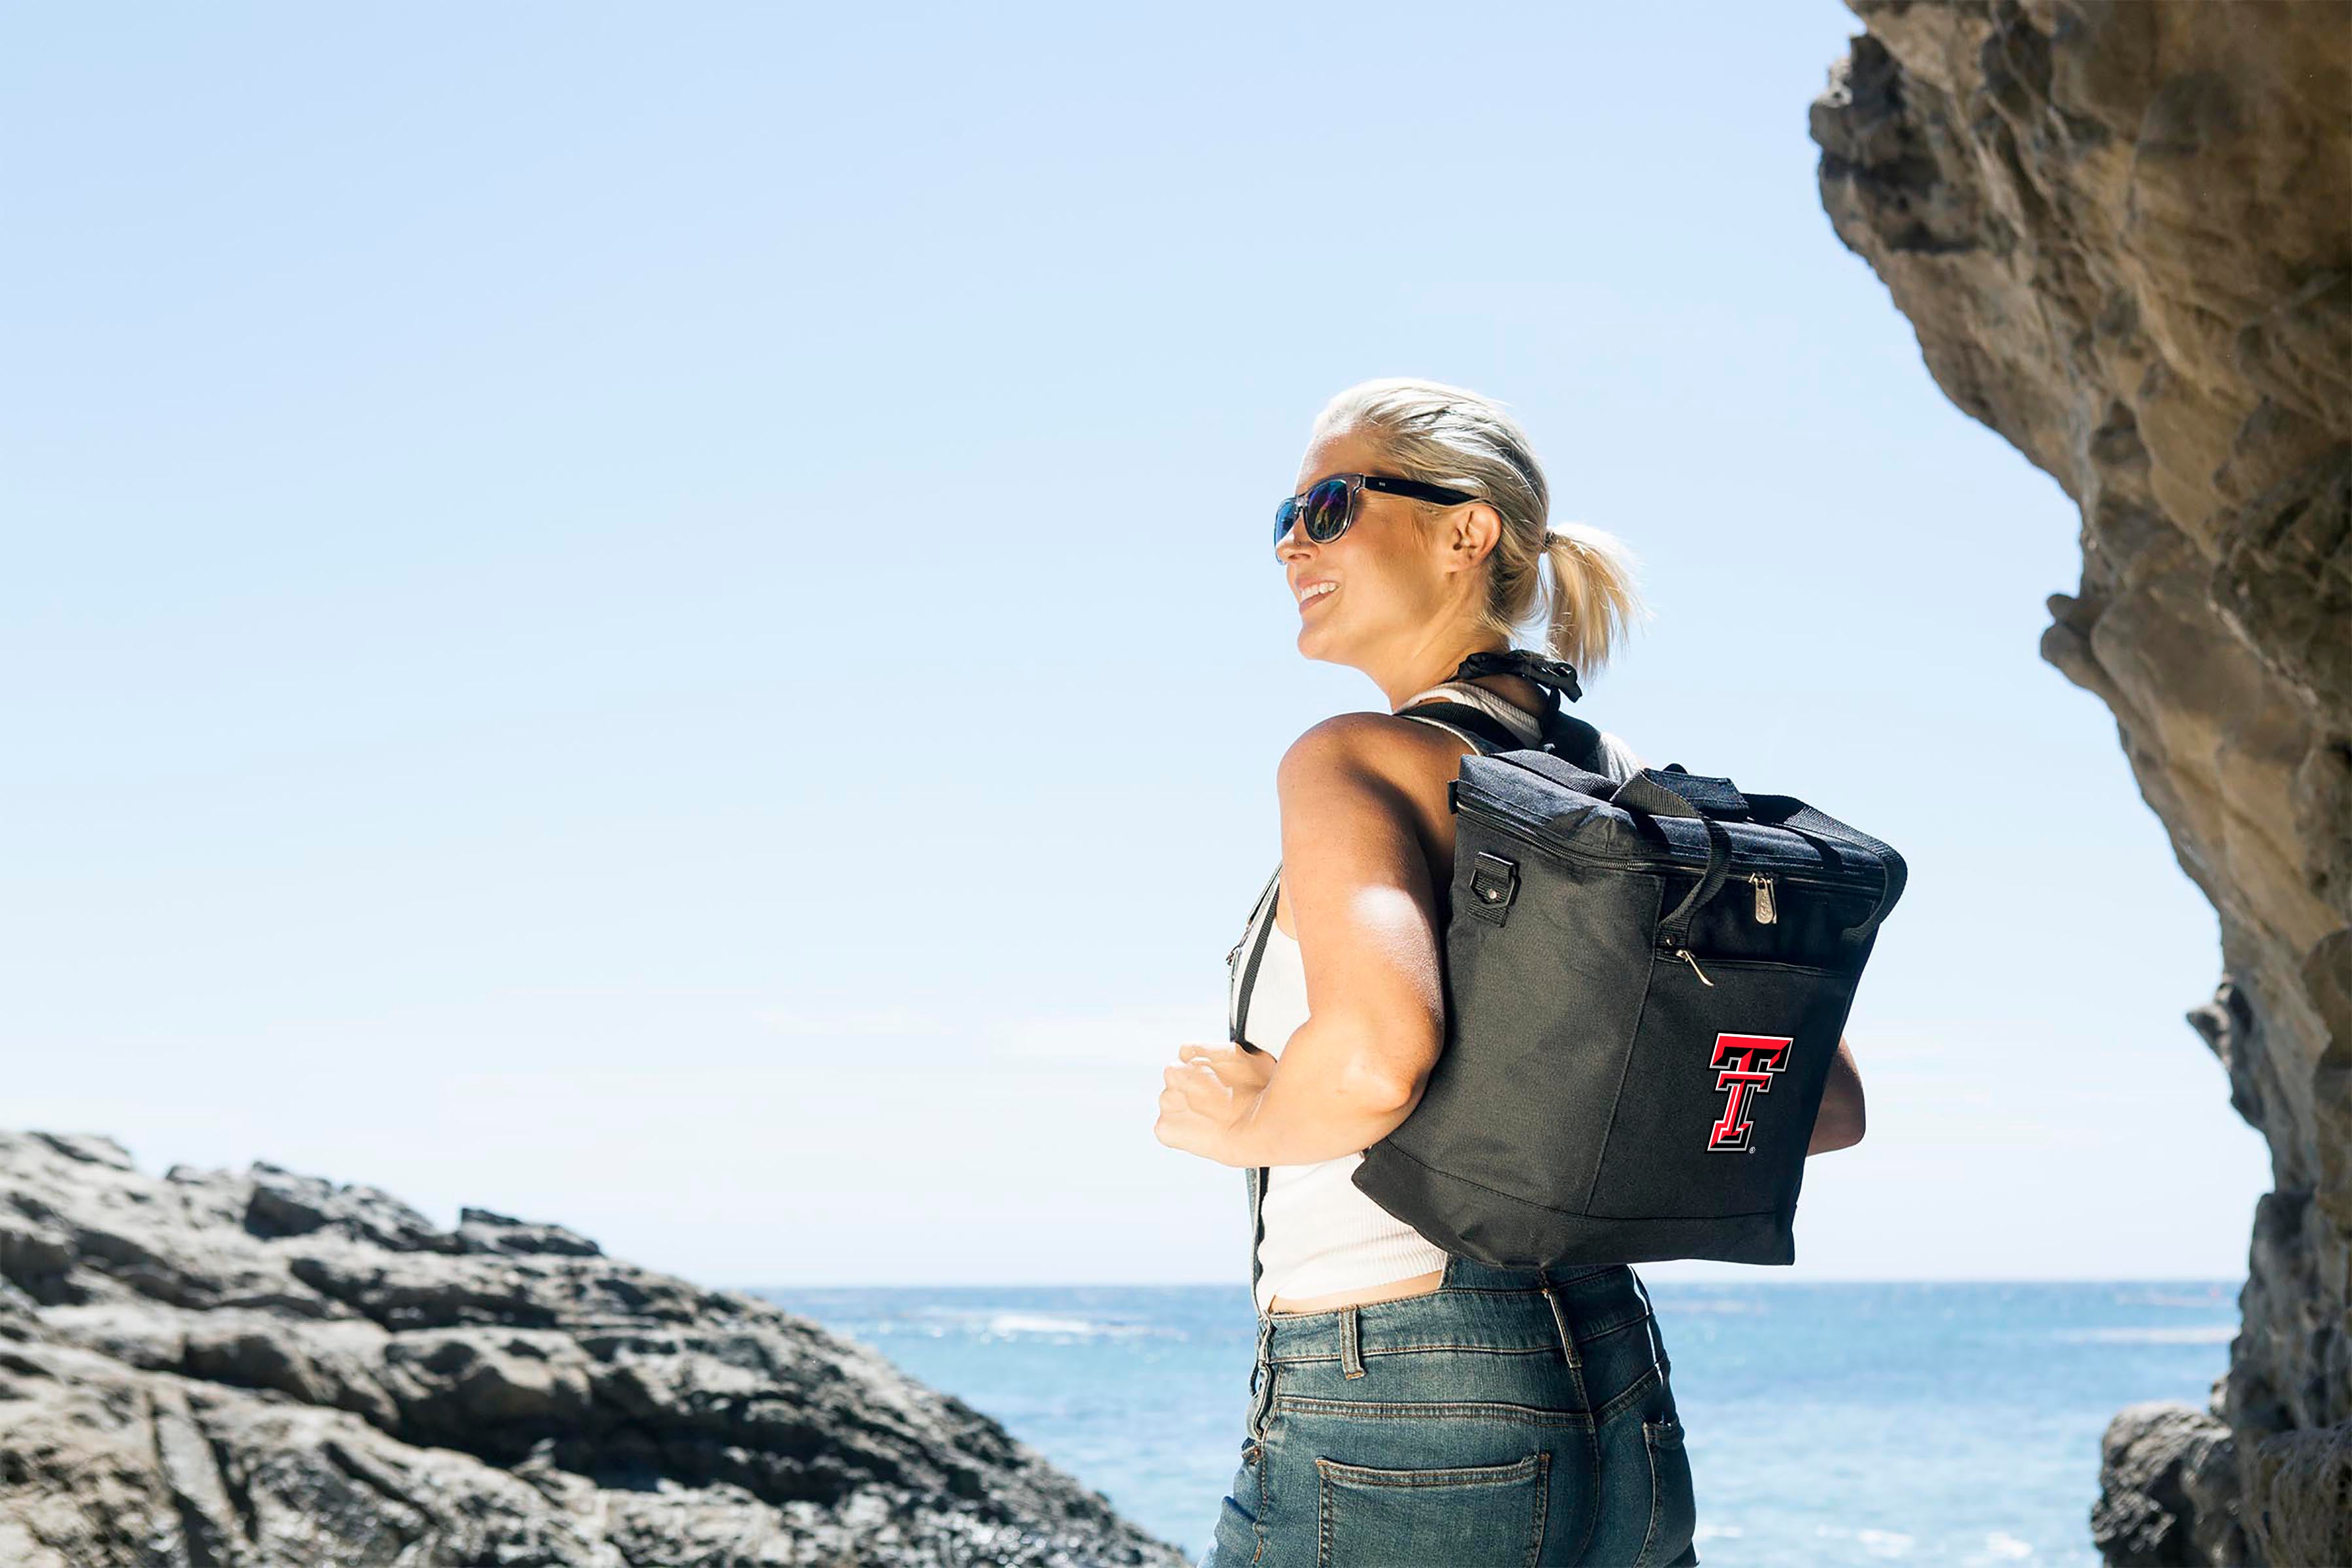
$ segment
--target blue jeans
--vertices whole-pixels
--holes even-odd
[[[1200,1568],[1525,1568],[1588,1563],[1612,1568],[1689,1568],[1696,1563],[1693,1481],[1669,1378],[1671,1366],[1644,1288],[1625,1264],[1518,1271],[1452,1257],[1434,1293],[1313,1313],[1261,1313],[1242,1460]]]

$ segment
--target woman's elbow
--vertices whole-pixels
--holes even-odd
[[[1368,1029],[1363,1037],[1373,1044],[1351,1055],[1344,1079],[1348,1098],[1361,1110],[1373,1114],[1392,1115],[1401,1121],[1416,1107],[1426,1087],[1442,1047],[1442,1038],[1402,1040],[1392,1032],[1375,1033]]]
[[[1427,1071],[1412,1072],[1377,1060],[1354,1063],[1345,1079],[1347,1098],[1361,1112],[1375,1115],[1392,1115],[1401,1122],[1417,1104],[1427,1083]]]
[[[1807,1151],[1809,1155],[1853,1147],[1864,1139],[1866,1124],[1864,1110],[1858,1097],[1850,1103],[1824,1101]]]

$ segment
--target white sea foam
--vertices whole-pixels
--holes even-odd
[[[1089,1336],[1120,1331],[1120,1326],[1100,1323],[1083,1318],[1028,1312],[1001,1311],[989,1316],[982,1331],[992,1334],[1003,1335],[1027,1333]]]
[[[2147,1326],[2053,1331],[2053,1338],[2063,1342],[2176,1344],[2228,1343],[2241,1330],[2236,1322],[2175,1326]]]
[[[2120,1294],[2112,1299],[2119,1305],[2178,1306],[2209,1308],[2226,1303],[2233,1300],[2232,1296],[2218,1292],[2200,1295],[2189,1295],[2150,1291],[2138,1293]]]
[[[1907,1533],[1868,1527],[1852,1528],[1838,1525],[1820,1524],[1815,1527],[1816,1535],[1836,1539],[1851,1539],[1872,1557],[1895,1558],[1908,1555],[1916,1543],[1915,1538]]]
[[[2005,1561],[2017,1561],[2032,1556],[2034,1550],[2031,1543],[2003,1531],[1994,1531],[1987,1535],[1985,1542],[1985,1553],[1989,1558]]]

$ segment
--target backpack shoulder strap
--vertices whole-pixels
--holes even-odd
[[[1424,721],[1453,731],[1472,742],[1483,755],[1497,751],[1523,749],[1527,743],[1493,716],[1466,703],[1438,700],[1416,704],[1396,712],[1395,716]]]
[[[1584,771],[1606,776],[1609,773],[1600,730],[1591,723],[1563,710],[1553,713],[1545,735],[1546,743],[1555,753]]]
[[[1466,703],[1439,700],[1418,704],[1398,711],[1397,716],[1423,720],[1471,739],[1482,753],[1534,749],[1493,716]],[[1550,714],[1543,737],[1545,747],[1581,770],[1607,776],[1608,771],[1600,731],[1590,722],[1560,710]]]

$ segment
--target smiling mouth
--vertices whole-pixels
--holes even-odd
[[[1338,589],[1336,585],[1313,593],[1298,601],[1298,609],[1303,614],[1313,605],[1335,595]]]

